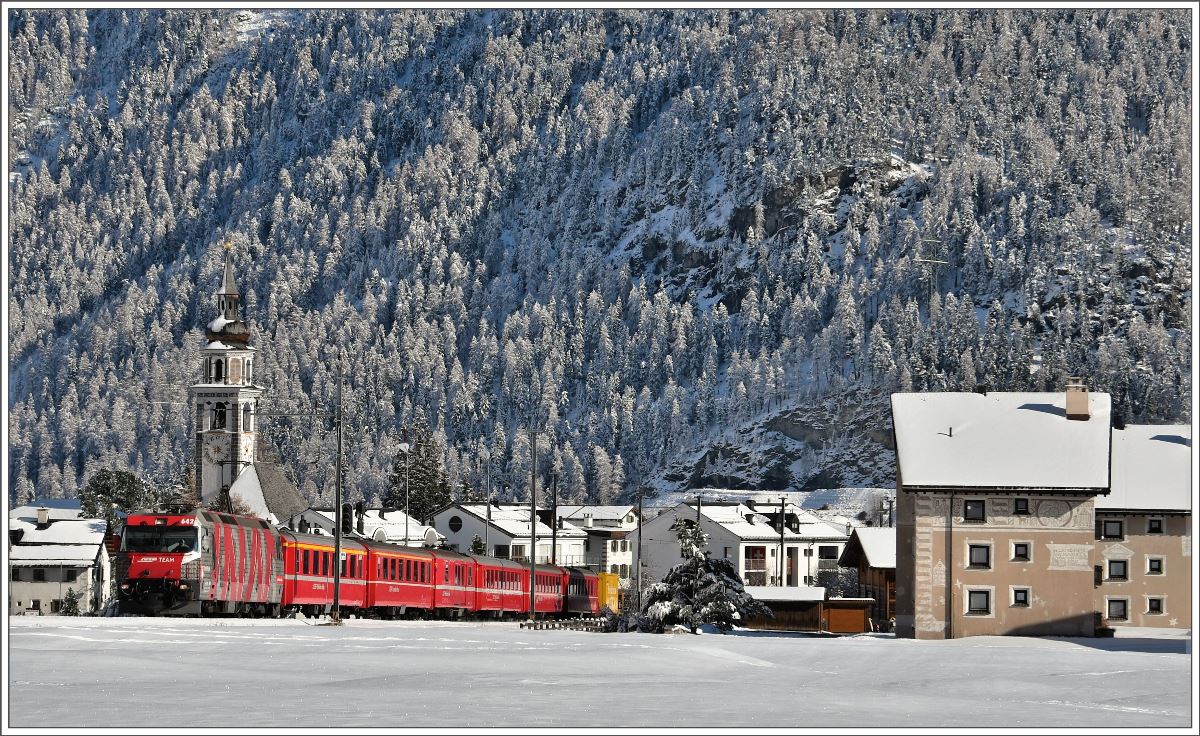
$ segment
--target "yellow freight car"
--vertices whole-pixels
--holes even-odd
[[[599,580],[598,601],[601,608],[607,605],[614,613],[619,613],[619,577],[617,574],[601,572],[598,574]]]

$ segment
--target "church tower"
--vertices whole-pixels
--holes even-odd
[[[256,434],[256,416],[262,389],[254,384],[254,348],[250,346],[248,328],[239,315],[240,298],[235,282],[230,242],[226,242],[224,272],[221,288],[215,293],[217,315],[206,327],[207,344],[203,351],[200,382],[189,388],[190,403],[195,409],[195,452],[194,461],[196,485],[201,501],[206,505],[221,500],[240,473],[255,462]]]

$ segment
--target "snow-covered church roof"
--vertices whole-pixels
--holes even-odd
[[[963,393],[896,393],[891,396],[899,477],[906,488],[999,487],[1061,489],[1104,489],[1108,487],[1110,400],[1108,393],[1089,392],[1088,397],[1089,420],[1067,419],[1064,392],[1029,393],[1015,392]]]
[[[1123,429],[1112,430],[1112,482],[1110,495],[1096,498],[1096,509],[1111,509],[1174,511],[1187,511],[1191,509],[1192,486],[1190,473],[1192,448],[1191,426],[1187,425],[1130,425]]]
[[[277,464],[259,460],[240,474],[230,488],[230,497],[239,496],[250,508],[254,515],[267,519],[275,523],[280,523],[304,511],[308,505],[295,487]]]

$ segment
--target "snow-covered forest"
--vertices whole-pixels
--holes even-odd
[[[19,497],[72,495],[96,467],[130,468],[155,480],[174,476],[189,463],[188,407],[184,388],[198,379],[203,326],[214,314],[225,238],[234,240],[245,314],[260,352],[256,375],[274,412],[330,407],[341,349],[346,356],[347,474],[351,498],[383,496],[403,426],[419,414],[433,429],[451,479],[484,485],[483,447],[511,497],[527,492],[532,422],[542,463],[557,469],[562,497],[605,502],[637,488],[708,483],[798,487],[817,477],[848,486],[814,445],[882,449],[867,434],[887,435],[886,395],[892,390],[1061,390],[1070,374],[1110,393],[1125,422],[1186,421],[1190,396],[1190,30],[1188,10],[1070,10],[490,11],[54,10],[10,14],[9,480]],[[310,500],[331,499],[334,439],[329,423],[264,416],[266,433]],[[720,462],[751,444],[756,458],[781,447],[783,473],[754,479]],[[819,410],[827,413],[818,439],[783,430]],[[862,484],[890,486],[891,459],[875,464]],[[850,409],[872,419],[848,429],[832,420]]]

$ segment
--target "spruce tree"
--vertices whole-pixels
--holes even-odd
[[[60,614],[66,616],[79,616],[81,612],[80,609],[80,596],[73,587],[70,587],[64,597],[62,603],[60,610]]]
[[[772,616],[771,610],[745,592],[743,582],[730,560],[711,558],[707,549],[708,535],[692,520],[679,518],[669,527],[676,532],[683,560],[669,571],[662,581],[650,587],[642,612],[665,626],[683,624],[694,634],[702,624],[712,624],[724,632],[733,628],[736,613],[742,619],[753,616]]]
[[[116,511],[126,512],[154,507],[157,502],[155,490],[130,471],[116,471],[105,468],[94,473],[79,494],[81,518],[105,518],[110,528],[116,524]]]

